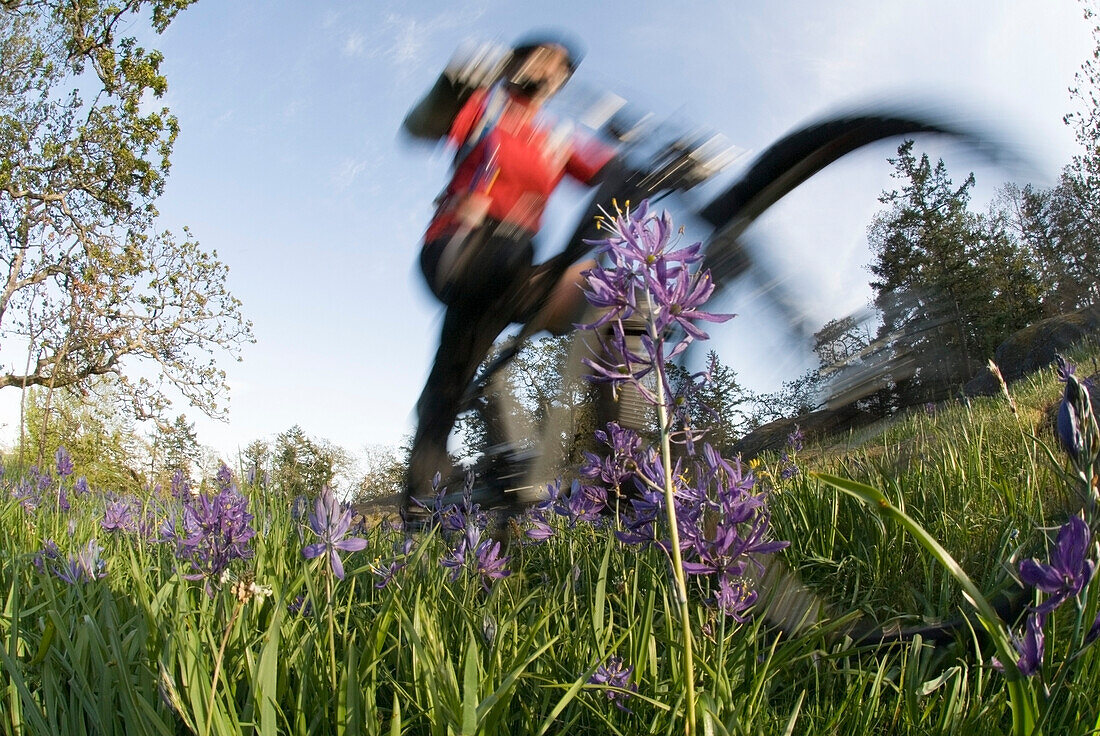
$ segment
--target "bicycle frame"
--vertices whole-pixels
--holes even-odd
[[[916,114],[885,110],[868,110],[824,119],[792,131],[764,151],[732,184],[695,212],[715,230],[705,241],[705,255],[701,268],[709,269],[718,290],[725,288],[756,266],[739,239],[758,217],[809,178],[845,156],[872,143],[900,136],[931,133],[954,137],[996,159],[1000,152],[973,132]],[[614,197],[622,200],[661,197],[675,189],[683,176],[693,185],[702,179],[690,175],[692,148],[679,142],[660,151],[648,173],[640,176],[625,169],[612,170],[597,190],[593,202],[561,252],[544,264],[548,277],[543,280],[544,297],[570,266],[588,255],[592,247],[584,241],[597,235],[593,223],[601,205]],[[559,422],[547,422],[534,442],[535,450],[516,451],[518,437],[503,437],[485,449],[488,459],[475,468],[474,500],[488,507],[499,506],[521,507],[544,498],[546,483],[554,481],[556,461],[547,450],[553,445],[547,438],[560,436],[563,428]],[[503,346],[497,358],[485,366],[468,389],[463,403],[465,410],[492,395],[507,396],[507,389],[502,382],[503,370],[534,332],[526,325]],[[593,335],[574,332],[569,361],[562,369],[567,377],[581,376],[584,369],[581,359],[598,349]],[[453,501],[461,492],[453,481],[445,502]],[[509,466],[505,472],[488,467],[494,463]],[[502,462],[501,455],[514,454]]]

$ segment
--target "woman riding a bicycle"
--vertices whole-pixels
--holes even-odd
[[[542,33],[523,40],[500,60],[479,56],[459,69],[449,69],[426,99],[405,119],[406,130],[422,137],[434,137],[440,131],[440,108],[444,118],[464,98],[446,133],[447,142],[456,149],[451,180],[438,198],[436,212],[425,234],[420,259],[422,272],[432,292],[446,307],[439,344],[431,371],[417,404],[417,427],[410,456],[406,493],[402,505],[407,513],[417,513],[412,498],[431,495],[436,472],[447,478],[452,470],[446,442],[460,412],[463,394],[500,334],[512,323],[535,324],[556,333],[569,329],[583,305],[578,276],[589,264],[574,265],[561,276],[535,265],[533,243],[548,199],[565,175],[592,185],[615,151],[594,140],[580,138],[568,125],[548,126],[539,111],[570,77],[581,57],[576,43],[559,34]],[[551,288],[533,288],[541,278],[558,278]]]

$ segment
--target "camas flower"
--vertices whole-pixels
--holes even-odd
[[[507,567],[511,557],[501,556],[501,545],[499,541],[485,540],[478,547],[476,553],[476,572],[482,580],[482,584],[487,588],[492,580],[498,580],[510,576],[511,572]]]
[[[192,492],[188,481],[182,470],[176,469],[173,473],[170,483],[170,492],[173,497],[179,499],[191,498]]]
[[[368,543],[365,539],[347,536],[351,522],[352,512],[341,504],[328,486],[324,486],[315,503],[314,511],[309,514],[309,528],[320,538],[319,542],[305,546],[302,551],[304,558],[311,559],[325,555],[335,576],[342,580],[346,574],[338,552],[352,552],[364,549]]]
[[[749,590],[742,580],[732,581],[726,577],[720,577],[719,582],[719,590],[715,597],[715,605],[725,614],[733,618],[740,623],[744,623],[747,619],[743,614],[756,602],[758,595],[755,591]]]
[[[1045,614],[1040,612],[1034,612],[1028,616],[1025,626],[1025,632],[1021,638],[1012,637],[1012,642],[1018,654],[1016,665],[1021,674],[1028,677],[1038,674],[1042,666],[1044,655],[1045,638],[1043,628],[1045,621]],[[1003,668],[999,661],[994,660],[994,666],[999,669]]]
[[[1020,578],[1026,583],[1050,596],[1045,602],[1034,609],[1044,613],[1054,610],[1066,600],[1077,596],[1092,577],[1095,569],[1095,562],[1087,558],[1090,548],[1090,529],[1081,516],[1074,516],[1059,529],[1049,564],[1041,563],[1034,559],[1023,559],[1019,565]]]
[[[61,558],[61,552],[57,545],[53,540],[48,539],[44,541],[43,546],[34,556],[32,563],[40,573],[46,573],[46,560],[56,560]]]
[[[136,531],[137,525],[131,504],[125,500],[117,499],[107,503],[104,512],[104,517],[100,523],[102,530],[110,532],[129,532]]]
[[[532,509],[527,512],[527,519],[529,523],[525,531],[525,535],[534,542],[542,542],[554,536],[555,532],[549,523],[543,512],[536,509]]]
[[[215,496],[200,495],[186,499],[183,505],[182,533],[173,526],[169,530],[175,537],[178,554],[190,562],[196,574],[188,577],[195,579],[203,577],[218,579],[234,560],[250,558],[252,553],[249,543],[255,532],[251,525],[254,516],[247,511],[248,499],[239,493],[230,480]]]
[[[63,479],[72,474],[74,468],[72,458],[66,449],[62,446],[57,449],[55,457],[56,469],[59,478]]]
[[[1088,389],[1077,379],[1074,366],[1060,356],[1056,356],[1058,378],[1065,383],[1063,398],[1059,406],[1056,423],[1057,435],[1060,443],[1074,461],[1078,463],[1091,462],[1100,448],[1100,428],[1098,428]]]
[[[69,555],[65,564],[61,567],[54,570],[56,576],[71,585],[102,578],[106,576],[106,563],[98,556],[101,550],[94,538],[75,555]]]
[[[595,438],[611,450],[606,457],[585,451],[585,460],[579,471],[583,477],[599,481],[607,488],[618,494],[622,493],[623,485],[635,478],[638,472],[638,458],[643,452],[641,437],[633,430],[621,427],[617,422],[609,422],[605,430],[596,430]]]
[[[605,690],[606,697],[615,704],[617,708],[626,712],[631,712],[625,705],[623,701],[630,696],[630,692],[623,692],[624,689],[637,693],[637,685],[630,682],[634,667],[626,665],[621,657],[617,655],[610,655],[604,663],[599,665],[587,682],[591,685],[601,686],[607,688],[619,688]]]
[[[376,564],[371,566],[371,570],[379,579],[375,584],[375,588],[380,589],[387,587],[395,578],[398,572],[405,568],[415,546],[414,540],[407,537],[395,547],[395,558],[385,565],[376,560]]]

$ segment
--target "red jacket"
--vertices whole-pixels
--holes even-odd
[[[488,217],[521,226],[533,234],[539,230],[542,215],[549,198],[566,173],[584,183],[589,183],[613,155],[613,150],[592,139],[582,139],[563,127],[553,129],[541,126],[528,114],[523,101],[508,94],[502,87],[475,92],[458,113],[447,139],[455,147],[473,144],[472,148],[458,160],[452,179],[440,197],[437,211],[425,234],[425,243],[449,235],[459,228],[463,211],[485,209]]]

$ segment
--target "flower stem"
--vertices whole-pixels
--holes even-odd
[[[686,681],[687,712],[686,733],[690,736],[696,734],[696,704],[694,682],[693,649],[693,636],[690,624],[690,616],[685,575],[680,547],[672,472],[671,435],[670,419],[667,411],[665,389],[665,370],[660,350],[654,363],[657,383],[656,390],[657,401],[656,406],[661,445],[661,453],[664,472],[664,490],[669,528],[671,553],[676,590],[680,612],[683,653],[683,663]],[[648,328],[653,343],[657,346],[659,338],[653,318],[651,305],[647,304]]]
[[[212,715],[216,690],[227,644],[236,620],[243,606],[243,601],[238,600],[226,628],[220,645],[213,672],[210,692],[206,712],[206,725],[204,735],[209,735],[213,720]]]
[[[329,651],[331,684],[333,689],[334,694],[337,690],[337,669],[335,647],[335,634],[333,600],[333,593],[332,570],[326,570],[326,585]]]

